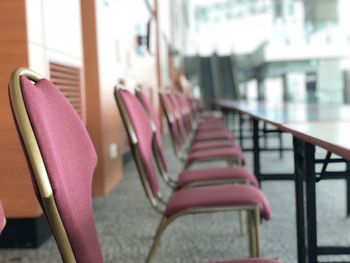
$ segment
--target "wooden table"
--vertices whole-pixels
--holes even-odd
[[[350,212],[349,202],[350,198],[349,192],[350,186],[350,167],[349,163],[350,157],[350,107],[337,105],[295,104],[270,104],[254,102],[254,103],[226,101],[219,101],[218,104],[225,111],[234,111],[240,114],[245,114],[249,116],[253,122],[254,160],[254,170],[260,175],[259,127],[259,121],[270,123],[280,130],[289,133],[293,136],[294,165],[295,169],[293,176],[295,184],[297,232],[298,263],[302,263],[307,262],[312,263],[316,263],[318,255],[331,255],[350,254],[350,248],[338,246],[317,246],[317,239],[316,206],[316,183],[323,179],[345,178],[347,185],[347,216]],[[342,172],[326,172],[327,164],[335,162],[339,163],[342,162],[346,163],[346,170]],[[315,147],[320,147],[328,151],[325,159],[315,159]],[[315,167],[317,163],[323,164],[321,172],[316,172]],[[331,158],[332,153],[340,157]]]

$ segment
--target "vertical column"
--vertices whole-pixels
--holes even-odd
[[[316,103],[317,101],[316,93],[317,89],[317,74],[315,73],[310,73],[306,74],[306,86],[307,98],[307,102],[312,103]]]
[[[257,80],[257,84],[258,100],[260,101],[264,101],[265,99],[265,79],[261,78],[258,78]]]
[[[350,71],[348,70],[344,70],[342,71],[343,79],[343,99],[344,103],[349,104],[350,104]]]
[[[240,92],[240,98],[243,100],[247,100],[248,98],[248,87],[247,82],[245,82],[241,84],[243,87],[242,91],[241,89]]]
[[[285,74],[282,74],[281,79],[282,77],[282,98],[284,102],[288,102],[290,99],[289,92],[288,81],[288,77],[287,73],[283,73]]]

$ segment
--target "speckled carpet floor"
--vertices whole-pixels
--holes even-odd
[[[108,196],[95,198],[94,207],[96,222],[101,244],[106,262],[143,262],[150,247],[160,216],[152,210],[142,189],[134,163],[130,161],[125,167],[125,176],[121,184],[116,187]],[[240,235],[238,214],[232,212],[211,214],[187,216],[176,220],[166,231],[162,239],[155,258],[154,262],[205,262],[216,259],[242,258],[248,256],[247,236]],[[263,222],[261,237],[263,256],[271,258],[279,258],[288,263],[296,263],[296,244],[294,186],[293,182],[285,181],[270,181],[262,183],[262,188],[269,199],[273,210],[273,218],[268,222]],[[325,245],[337,244],[350,245],[350,219],[345,219],[345,184],[342,180],[321,182],[317,186],[318,197],[317,201],[318,213],[319,243]],[[0,262],[61,262],[60,256],[53,238],[37,249],[9,250],[0,249]],[[283,159],[279,159],[278,153],[267,153],[262,155],[262,166],[264,171],[283,172],[291,172],[293,168],[293,158],[292,153],[286,153]],[[165,138],[168,149],[167,155],[169,160],[171,173],[175,175],[181,170],[182,164],[176,160],[172,152],[168,138]],[[247,152],[247,169],[252,169],[252,155]],[[161,185],[166,197],[170,194],[166,186]],[[285,135],[286,144],[291,144],[291,138]],[[350,261],[349,256],[336,259]],[[218,163],[214,165],[224,165]]]

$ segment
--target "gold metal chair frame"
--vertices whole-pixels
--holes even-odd
[[[147,197],[149,200],[152,206],[158,213],[163,214],[163,210],[159,207],[159,203],[158,201],[162,200],[160,192],[155,197],[148,182],[146,172],[142,163],[138,149],[138,142],[137,137],[131,122],[127,113],[125,107],[123,100],[117,90],[124,87],[121,84],[116,85],[114,90],[114,94],[120,114],[122,115],[122,120],[126,129],[131,145],[131,151],[135,161],[139,176],[140,176],[141,182]]]
[[[151,262],[154,256],[162,234],[169,224],[175,220],[178,217],[185,215],[192,214],[216,212],[235,211],[241,211],[241,223],[242,221],[242,212],[247,211],[250,226],[249,229],[249,237],[250,257],[260,257],[260,207],[256,205],[251,205],[212,207],[191,208],[175,214],[169,218],[164,216],[163,214],[164,210],[159,207],[159,203],[164,205],[168,204],[162,199],[160,191],[155,197],[146,178],[146,173],[139,154],[137,146],[138,143],[135,131],[126,111],[124,102],[118,91],[119,88],[124,88],[120,85],[116,85],[114,92],[115,98],[127,132],[131,143],[131,148],[137,168],[142,184],[147,196],[150,201],[152,206],[158,213],[162,214],[163,216],[159,225],[151,247],[146,260],[147,263]]]
[[[157,129],[155,124],[152,118],[150,113],[147,109],[147,107],[146,103],[143,99],[141,92],[142,92],[138,86],[135,90],[135,94],[137,98],[138,98],[146,112],[150,123],[152,128],[153,135],[152,144],[152,150],[155,157],[156,162],[158,170],[161,176],[168,186],[173,189],[176,187],[176,181],[172,180],[167,173],[160,156],[160,151],[161,151],[158,146],[156,141],[156,137]]]
[[[250,257],[260,257],[260,210],[259,206],[253,206],[245,205],[247,206],[241,205],[243,206],[234,206],[226,207],[228,206],[216,207],[207,207],[188,209],[176,214],[168,218],[164,216],[161,220],[155,235],[154,240],[146,259],[146,263],[150,263],[154,257],[160,241],[162,235],[166,228],[177,218],[181,216],[192,214],[206,213],[219,212],[231,212],[233,211],[248,212],[248,221],[250,225],[249,230],[249,243]]]
[[[35,83],[42,79],[40,75],[26,68],[20,68],[12,73],[9,85],[11,102],[16,123],[23,142],[26,153],[28,157],[41,201],[42,206],[51,228],[55,238],[63,260],[65,262],[76,262],[75,256],[58,210],[56,204],[51,185],[39,146],[27,112],[23,98],[20,80],[20,76],[26,76],[27,78]]]
[[[171,129],[170,130],[170,134],[171,138],[172,146],[177,157],[179,159],[182,161],[185,161],[186,159],[181,149],[179,149],[178,145],[177,147],[175,135],[173,133]],[[166,119],[169,125],[174,125],[175,119],[174,117],[168,108],[165,101],[163,100],[162,96],[159,96],[160,100],[160,102],[164,110]]]

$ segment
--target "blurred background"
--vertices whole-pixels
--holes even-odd
[[[201,1],[191,0],[186,2],[187,15],[185,29],[185,39],[182,50],[185,54],[185,69],[192,82],[200,88],[203,98],[220,97],[257,99],[264,99],[268,101],[304,101],[326,103],[349,103],[349,68],[350,20],[346,10],[349,10],[350,2],[346,0],[250,0],[245,1],[235,0]]]

